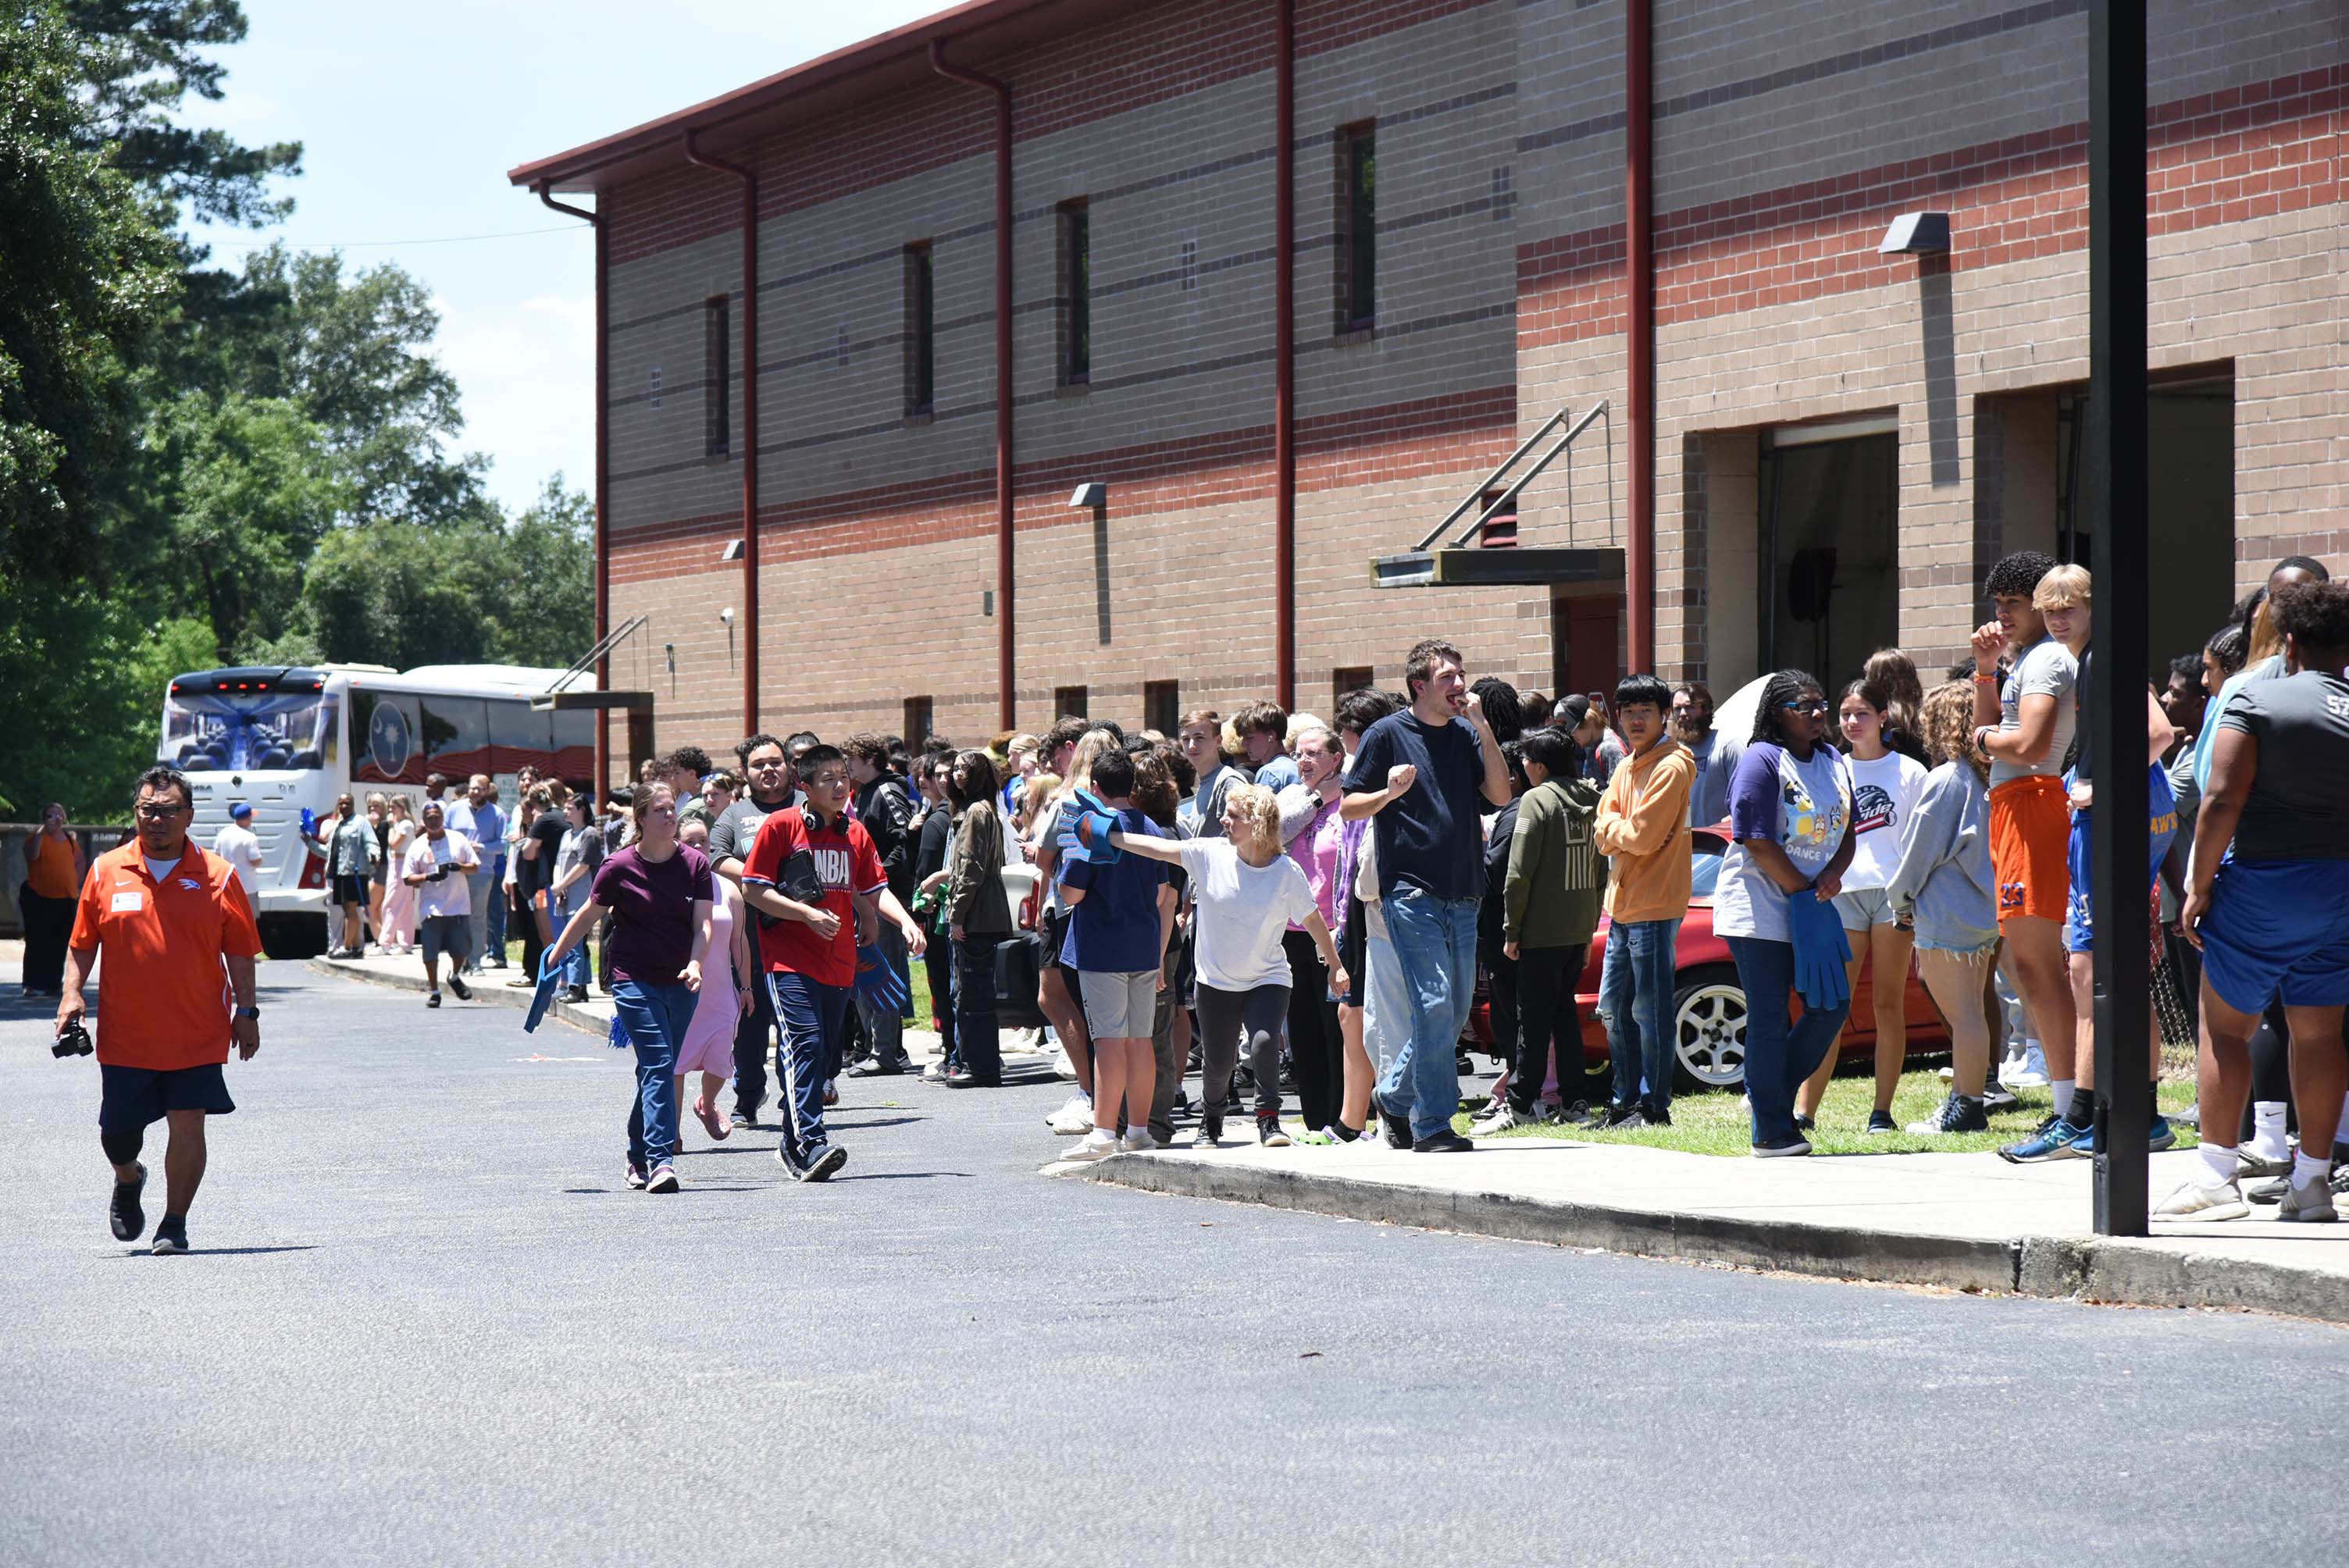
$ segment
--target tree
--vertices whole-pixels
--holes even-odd
[[[154,209],[105,150],[88,144],[96,114],[80,89],[88,62],[84,44],[52,5],[0,0],[0,561],[5,590],[104,569],[105,552],[96,547],[111,497],[111,474],[126,461],[135,418],[130,370],[150,341],[176,292],[174,249]]]
[[[297,142],[245,148],[218,129],[197,131],[175,123],[172,117],[190,92],[213,102],[222,98],[226,68],[200,51],[243,42],[249,26],[237,0],[63,0],[62,15],[82,39],[81,60],[90,108],[81,137],[84,146],[115,148],[123,171],[175,210],[184,201],[204,220],[258,228],[281,220],[293,209],[290,198],[270,199],[264,187],[272,176],[299,174],[302,148]]]
[[[323,433],[291,400],[233,395],[216,401],[202,392],[191,392],[161,407],[153,423],[150,444],[167,451],[165,497],[171,521],[171,558],[177,565],[182,600],[199,596],[222,661],[251,638],[282,635],[300,601],[304,568],[338,514],[347,488],[327,451]]]
[[[506,564],[492,645],[499,662],[549,667],[564,667],[585,654],[594,643],[593,500],[585,491],[569,488],[560,471],[545,480],[534,503],[504,528],[498,553]]]

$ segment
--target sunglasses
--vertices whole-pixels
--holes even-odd
[[[1812,717],[1825,716],[1828,710],[1826,703],[1822,699],[1816,698],[1779,705],[1784,710]]]

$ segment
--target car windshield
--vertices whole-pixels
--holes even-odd
[[[181,694],[166,697],[158,759],[187,770],[322,769],[333,758],[336,703],[333,697],[308,692],[271,694]]]
[[[1723,861],[1723,845],[1708,834],[1694,835],[1692,866],[1692,900],[1711,900],[1715,894]]]

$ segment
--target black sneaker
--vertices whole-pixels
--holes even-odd
[[[491,969],[506,970],[509,966],[509,962],[502,955],[487,961],[483,967]]]
[[[1889,1110],[1873,1109],[1865,1129],[1865,1135],[1871,1136],[1894,1134],[1901,1131],[1899,1124],[1895,1122]]]
[[[1601,1120],[1601,1113],[1594,1110],[1587,1101],[1577,1100],[1561,1108],[1557,1114],[1556,1124],[1569,1126],[1589,1126]]]
[[[1398,1150],[1410,1149],[1413,1144],[1408,1118],[1389,1112],[1381,1106],[1375,1108],[1381,1123],[1383,1139],[1388,1147]]]
[[[1651,1128],[1671,1127],[1672,1123],[1669,1108],[1642,1102],[1640,1113],[1645,1125]]]
[[[756,1126],[755,1119],[751,1112],[738,1107],[730,1116],[730,1127],[734,1130],[753,1130]]]
[[[1799,1133],[1816,1130],[1816,1120],[1813,1117],[1796,1113],[1792,1119],[1795,1127]]]
[[[1994,1079],[1986,1082],[1983,1094],[1979,1103],[1985,1115],[2001,1113],[2019,1109],[2020,1101],[2015,1096]]]
[[[1224,1131],[1224,1119],[1220,1114],[1202,1115],[1195,1141],[1194,1147],[1213,1147],[1220,1143]]]
[[[1613,1129],[1622,1125],[1637,1114],[1640,1109],[1637,1103],[1609,1103],[1598,1124],[1603,1129]]]
[[[1256,1118],[1257,1140],[1260,1145],[1266,1147],[1289,1147],[1292,1140],[1282,1128],[1278,1115],[1260,1115]]]
[[[116,1240],[127,1242],[137,1239],[144,1229],[145,1220],[140,1199],[148,1177],[147,1168],[139,1164],[139,1175],[134,1182],[115,1184],[109,1206],[109,1218],[112,1233]]]
[[[1952,1090],[1931,1118],[1909,1124],[1908,1132],[1920,1135],[1988,1131],[1989,1126],[1984,1103]]]
[[[859,1078],[881,1076],[898,1076],[905,1072],[908,1064],[886,1064],[876,1058],[869,1057],[857,1063],[847,1069],[847,1076]]]
[[[452,974],[449,979],[449,986],[459,999],[470,1001],[472,997],[471,990],[461,976]]]
[[[804,1162],[794,1156],[788,1141],[778,1143],[775,1152],[775,1159],[794,1180],[802,1179],[805,1168]]]
[[[846,1149],[839,1147],[822,1148],[806,1165],[793,1173],[802,1182],[820,1182],[827,1181],[843,1168],[848,1160]]]
[[[1411,1146],[1414,1152],[1454,1152],[1472,1151],[1475,1147],[1473,1141],[1447,1127],[1414,1141]]]
[[[568,1004],[576,1005],[585,1004],[589,1001],[589,994],[587,988],[583,985],[565,986],[562,994],[562,999]]]
[[[157,1225],[150,1251],[156,1255],[183,1254],[191,1251],[184,1218],[176,1218],[167,1215]]]
[[[440,993],[436,990],[428,993],[425,1004],[428,1008],[437,1008],[442,1006],[442,997]]]
[[[1751,1151],[1754,1158],[1798,1157],[1812,1154],[1812,1145],[1797,1133],[1753,1144]]]

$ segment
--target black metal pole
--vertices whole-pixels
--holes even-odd
[[[2094,1227],[2100,1235],[2145,1235],[2147,1231],[2150,990],[2147,881],[2149,788],[2145,756],[2148,664],[2146,29],[2145,0],[2092,0],[2089,8],[2089,389],[2080,497],[2090,529],[2094,594],[2092,676],[2086,692],[2095,794],[2092,818],[2095,1066],[2096,1083]]]

